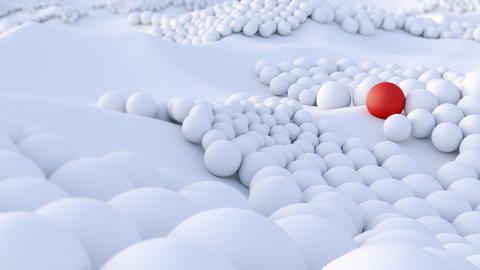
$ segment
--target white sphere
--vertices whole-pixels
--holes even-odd
[[[407,117],[410,120],[412,127],[411,135],[416,138],[425,138],[429,136],[432,132],[435,127],[435,119],[433,115],[428,111],[424,109],[415,109],[408,114]]]
[[[303,202],[303,196],[302,192],[295,182],[288,178],[281,176],[271,176],[262,179],[250,190],[249,201],[254,211],[267,217],[276,211],[288,205]]]
[[[448,190],[452,191],[460,195],[466,199],[470,204],[472,208],[472,209],[476,209],[480,204],[480,199],[477,195],[480,190],[480,181],[477,180],[479,179],[473,178],[464,178],[458,180],[451,184],[448,188]]]
[[[0,237],[2,240],[0,246],[0,260],[4,269],[27,269],[50,270],[63,270],[67,269],[78,270],[88,270],[92,268],[89,258],[83,246],[75,236],[62,226],[47,218],[35,214],[20,212],[13,212],[0,214]]]
[[[78,154],[71,144],[64,139],[54,134],[41,133],[29,136],[18,143],[17,146],[20,153],[36,163],[42,170],[47,177],[48,177],[58,168],[69,162],[79,158]]]
[[[384,201],[380,200],[368,200],[358,205],[362,212],[363,217],[364,221],[364,225],[370,224],[372,220],[378,216],[388,213],[394,213],[398,214],[398,211],[390,204]],[[354,240],[358,243],[358,239]]]
[[[341,185],[337,187],[337,190],[353,199],[357,204],[360,204],[366,201],[371,200],[376,200],[378,199],[374,192],[365,185],[360,183],[352,182],[348,183],[346,183]]]
[[[341,23],[341,27],[344,31],[348,33],[353,34],[357,33],[359,29],[359,25],[358,21],[353,18],[345,18]]]
[[[172,106],[172,118],[177,121],[177,122],[182,123],[189,114],[190,110],[196,106],[196,103],[192,100],[188,98],[180,98],[176,100],[175,100]]]
[[[298,159],[298,156],[297,159],[289,164],[286,169],[292,173],[294,173],[301,170],[308,170],[313,171],[319,174],[321,174],[321,171],[313,161],[306,159]]]
[[[405,244],[413,246],[422,247],[443,248],[436,238],[418,231],[410,229],[391,229],[377,234],[373,236],[364,243],[363,246],[366,246],[374,244],[387,243],[398,243]]]
[[[439,233],[435,235],[438,241],[443,245],[453,243],[461,243],[472,244],[472,242],[461,236],[457,233]],[[456,230],[454,227],[453,230]]]
[[[426,89],[426,85],[423,83],[415,79],[406,79],[398,84],[398,85],[402,90],[404,92],[405,96],[407,96],[412,92],[415,90],[420,89]]]
[[[460,161],[465,163],[469,165],[474,169],[478,176],[480,176],[480,165],[478,161],[480,157],[480,151],[476,150],[466,150],[468,151],[464,151],[458,155],[455,161]]]
[[[405,107],[404,109],[407,114],[416,109],[424,109],[430,112],[434,112],[433,111],[438,105],[438,101],[434,94],[431,92],[427,90],[423,89],[418,89],[409,93],[406,97],[405,103]]]
[[[211,130],[211,124],[208,118],[202,114],[193,114],[188,116],[187,116],[183,122],[182,127],[182,133],[186,139],[193,143],[200,143],[205,133]]]
[[[103,202],[97,200],[85,198],[70,198],[54,202],[37,210],[36,214],[46,217],[61,225],[73,233],[82,244],[89,256],[93,269],[98,269],[104,265],[109,259],[122,250],[142,240],[138,231],[132,222],[128,218],[115,208]]]
[[[283,77],[277,76],[271,80],[269,86],[272,93],[276,95],[281,96],[286,94],[288,89],[290,85],[288,81],[288,80]]]
[[[473,114],[480,114],[480,107],[477,106],[477,104],[480,104],[480,94],[472,94],[464,97],[459,101],[457,105],[463,112],[465,116],[467,116]]]
[[[292,27],[288,22],[283,21],[278,24],[277,29],[278,34],[282,35],[283,36],[289,35],[291,33]]]
[[[438,191],[442,190],[442,187],[435,178],[425,174],[411,174],[400,180],[407,185],[411,189],[415,196],[423,199],[432,193]]]
[[[338,166],[346,166],[355,169],[355,165],[350,157],[342,153],[335,153],[337,152],[326,155],[324,158],[325,164],[326,162],[327,169],[331,169]]]
[[[457,104],[461,97],[461,93],[457,86],[448,80],[440,79],[429,84],[426,88],[426,90],[430,91],[437,97],[439,104],[449,103],[456,104]]]
[[[390,157],[397,155],[404,153],[403,152],[400,146],[397,144],[393,142],[389,141],[384,141],[376,144],[372,149],[372,153],[376,158],[378,162],[378,165],[381,166],[384,162],[386,160]]]
[[[202,244],[211,248],[222,254],[239,270],[276,269],[307,269],[304,259],[299,249],[287,233],[267,218],[253,212],[237,209],[231,209],[226,208],[207,211],[194,216],[188,219],[174,229],[168,236],[172,237],[186,239]]]
[[[324,9],[317,7],[315,8],[314,8],[312,13],[311,15],[311,19],[318,23],[323,23],[325,22],[327,18],[327,14]]]
[[[419,232],[436,240],[435,233],[431,231],[428,227],[414,219],[402,216],[403,217],[393,217],[385,220],[377,224],[373,229],[377,233],[391,230],[400,229],[404,229],[411,230]],[[413,197],[411,199],[419,199]]]
[[[219,140],[214,142],[209,145],[205,152],[204,158],[204,162],[207,169],[213,174],[220,177],[227,177],[233,175],[239,168],[242,161],[242,155],[239,148],[232,142],[225,140]]]
[[[261,37],[270,37],[276,29],[272,29],[274,28],[270,25],[266,23],[263,23],[263,24],[259,26],[259,28],[258,32]]]
[[[256,152],[246,156],[241,163],[239,171],[239,177],[243,185],[250,188],[250,184],[255,174],[262,169],[269,166],[273,166],[277,165],[276,160],[269,155],[265,153],[260,152]]]
[[[468,211],[470,212],[465,212],[456,217],[453,221],[452,224],[456,229],[460,235],[465,237],[465,236],[473,234],[479,234],[480,232],[480,212],[478,211]]]
[[[469,115],[462,119],[458,125],[462,132],[465,137],[470,135],[473,134],[479,134],[480,132],[480,115],[474,114],[470,115]]]
[[[436,126],[433,131],[431,135],[432,143],[436,149],[442,152],[452,152],[458,149],[460,144],[463,139],[463,134],[460,128],[456,125],[447,121]]]
[[[294,123],[299,126],[300,126],[305,123],[311,123],[313,122],[313,118],[312,114],[308,111],[304,110],[300,110],[296,112],[293,117],[293,123]]]
[[[169,190],[158,188],[140,188],[123,193],[110,200],[108,203],[119,210],[131,220],[132,220],[144,240],[160,237],[165,237],[174,228],[184,220],[198,213],[198,211],[195,205],[189,200],[181,195]]]
[[[371,36],[373,35],[375,31],[375,27],[373,23],[368,19],[364,19],[359,22],[359,28],[358,33],[364,36]]]
[[[148,94],[144,93],[137,93],[128,98],[128,99],[126,103],[126,113],[139,115],[154,118],[157,112],[157,106],[156,102],[153,97]]]
[[[120,252],[116,255],[103,266],[101,270],[109,270],[122,269],[126,270],[143,269],[147,270],[152,269],[189,269],[236,270],[235,266],[222,255],[216,251],[204,245],[188,240],[176,238],[158,238],[145,241],[131,246]]]
[[[472,211],[471,207],[467,200],[454,192],[450,191],[442,190],[444,191],[438,191],[431,194],[424,199],[434,206],[437,210],[442,218],[448,221],[448,222],[452,222],[457,216],[463,213],[468,211]]]
[[[202,44],[206,44],[211,42],[218,41],[220,39],[220,35],[217,31],[211,30],[213,31],[208,31],[204,34],[202,36]]]
[[[391,174],[386,170],[376,165],[368,165],[361,168],[357,171],[363,179],[366,186],[369,186],[375,182],[381,179],[388,178],[392,178]]]
[[[426,216],[439,216],[439,214],[435,207],[426,201],[420,198],[412,197],[408,197],[400,199],[392,205],[397,209],[399,213],[404,215],[409,218],[416,219]]]
[[[405,198],[410,197],[414,197],[414,194],[408,186],[402,182],[398,180],[390,178],[385,178],[387,179],[382,179],[377,181],[368,187],[377,195],[379,200],[382,200],[388,203],[393,204],[399,200]]]
[[[210,144],[216,141],[221,140],[227,140],[227,139],[226,135],[222,131],[214,129],[214,130],[207,131],[203,136],[202,139],[202,146],[204,150],[206,150]]]
[[[395,155],[391,157],[384,161],[381,167],[385,169],[396,179],[402,179],[407,176],[413,174],[422,172],[418,164],[415,160],[410,157],[406,155]]]
[[[480,248],[474,246],[470,244],[460,243],[451,243],[449,244],[445,244],[444,247],[447,251],[449,251],[466,258],[467,257],[475,255],[480,255]]]
[[[267,59],[262,59],[258,61],[255,66],[255,72],[257,76],[260,76],[260,74],[263,69],[264,68],[268,66],[275,66],[273,62],[271,60]]]
[[[182,191],[198,191],[207,193],[215,196],[227,203],[229,207],[239,208],[252,211],[252,208],[247,199],[247,198],[236,189],[226,184],[220,182],[212,181],[201,181],[189,185],[183,188]]]
[[[458,233],[454,227],[446,220],[440,217],[432,216],[428,216],[417,219],[417,220],[426,226],[436,234],[445,233],[457,234],[458,236]]]
[[[462,97],[465,97],[472,94],[480,94],[480,92],[477,87],[480,82],[480,74],[477,72],[476,72],[472,74],[468,76],[467,76],[463,82],[462,93]]]
[[[438,125],[445,122],[450,122],[456,125],[458,125],[460,121],[464,118],[464,114],[460,108],[453,104],[447,103],[443,104],[442,104],[433,110],[432,115],[433,115],[435,119],[436,125]]]
[[[140,13],[138,12],[132,12],[134,13],[130,13],[128,17],[128,21],[130,25],[136,25],[140,24],[141,20],[140,22],[141,17],[140,19]]]
[[[322,86],[319,90],[317,94],[317,107],[322,110],[327,110],[331,109],[349,107],[351,102],[351,96],[350,91],[347,86],[337,82],[331,82],[333,83],[328,83]]]
[[[165,184],[163,178],[161,174],[156,167],[154,163],[145,157],[136,153],[128,152],[115,152],[102,157],[101,159],[114,165],[126,173],[136,188],[149,187],[157,187],[164,188]]]
[[[123,93],[117,92],[108,92],[101,97],[97,103],[97,107],[99,108],[116,111],[119,112],[126,112],[126,108],[127,98]]]
[[[16,177],[31,177],[45,179],[45,175],[42,171],[36,164],[26,157],[17,153],[10,151],[0,150],[0,181]]]
[[[227,208],[229,207],[227,203],[223,201],[219,198],[213,195],[204,192],[189,190],[186,190],[182,191],[177,191],[177,193],[183,196],[189,200],[193,203],[194,203],[200,213],[201,212],[208,211],[208,210],[220,208]]]
[[[107,201],[121,193],[134,189],[135,187],[127,174],[115,165],[99,159],[87,158],[75,160],[64,165],[57,170],[51,176],[48,180],[62,188],[73,197],[87,197]]]
[[[377,165],[377,161],[374,155],[369,151],[365,149],[361,148],[357,148],[350,151],[346,154],[353,162],[355,166],[355,169],[358,170],[363,167],[365,166],[372,165]]]
[[[253,189],[257,183],[261,181],[263,179],[272,176],[281,176],[287,178],[288,178],[294,182],[296,181],[295,177],[293,176],[291,172],[281,167],[277,166],[270,166],[262,169],[257,172],[252,179],[251,183],[250,184],[250,189]]]
[[[318,60],[315,65],[316,67],[320,67],[327,71],[327,72],[329,75],[337,71],[338,69],[337,65],[332,59],[328,58],[322,58]]]
[[[465,178],[478,178],[477,174],[473,168],[467,164],[463,162],[457,161],[452,161],[447,163],[446,163],[439,168],[437,172],[435,177],[438,182],[442,187],[444,189],[446,189],[457,180]]]
[[[308,269],[321,269],[326,265],[357,247],[349,235],[337,227],[338,225],[324,218],[310,215],[295,215],[274,221],[290,236],[300,249],[305,259]],[[323,256],[318,256],[318,252]],[[317,252],[312,252],[313,249]]]
[[[444,249],[434,248],[423,248],[423,249],[428,251],[437,256],[449,264],[455,269],[462,270],[460,269],[469,270],[474,270],[479,269],[473,263],[469,261],[465,258],[459,255]]]
[[[55,201],[71,197],[63,189],[52,183],[43,179],[28,177],[19,177],[5,180],[0,183],[0,209],[7,212],[14,211],[27,211],[31,212],[35,211],[41,207]]]
[[[302,191],[302,192],[312,186],[319,185],[328,185],[322,176],[322,175],[312,171],[308,170],[301,170],[296,172],[292,175],[294,176],[298,186]]]
[[[261,71],[259,76],[262,83],[266,85],[269,85],[273,78],[277,77],[280,73],[276,67],[274,66],[269,66],[271,65],[264,67]]]
[[[479,150],[480,152],[480,134],[473,134],[466,136],[462,141],[459,148],[460,153],[461,153],[468,150]]]
[[[395,114],[388,117],[385,121],[383,126],[383,130],[386,137],[391,140],[396,142],[404,140],[409,137],[412,131],[412,125],[410,121],[406,116],[399,114]]]

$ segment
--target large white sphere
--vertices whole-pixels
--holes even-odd
[[[462,93],[462,97],[465,97],[469,95],[476,94],[480,94],[480,92],[478,88],[478,86],[480,82],[480,74],[477,72],[475,72],[467,76],[463,82]]]
[[[412,125],[410,121],[406,116],[399,114],[395,114],[390,116],[386,119],[384,123],[383,128],[384,133],[387,138],[393,141],[402,141],[409,137],[411,133],[412,129]]]
[[[117,92],[109,92],[101,96],[99,100],[97,103],[97,107],[99,108],[116,111],[119,112],[126,112],[126,108],[127,98],[123,93]]]
[[[279,209],[292,204],[303,202],[303,194],[302,192],[295,182],[288,178],[281,176],[271,176],[262,179],[250,190],[249,201],[254,211],[267,217]]]
[[[63,270],[67,269],[78,270],[86,270],[93,269],[87,254],[82,245],[76,237],[62,226],[47,218],[35,214],[19,212],[14,212],[10,213],[5,213],[0,215],[0,249],[0,259],[3,269],[27,269],[50,270]]]
[[[204,135],[202,139],[202,146],[205,151],[207,149],[209,145],[216,141],[223,140],[227,140],[226,134],[222,132],[223,131],[213,129],[215,130],[213,130],[207,131]]]
[[[218,140],[209,145],[205,152],[204,158],[204,162],[207,169],[213,174],[220,177],[227,177],[232,175],[239,169],[242,162],[242,155],[238,147],[232,142],[225,140]]]
[[[397,209],[399,213],[404,215],[409,218],[416,219],[426,216],[439,216],[438,211],[431,204],[424,200],[420,198],[414,197],[408,197],[399,200],[392,205]]]
[[[480,212],[478,211],[469,211],[463,213],[458,216],[453,220],[452,224],[456,229],[460,235],[465,237],[465,236],[473,234],[479,234],[480,232]]]
[[[410,187],[415,196],[423,199],[432,193],[438,191],[442,190],[442,187],[436,179],[428,175],[419,173],[417,174],[411,174],[400,180]]]
[[[317,94],[317,107],[322,110],[326,110],[340,108],[349,107],[351,102],[351,96],[350,91],[347,86],[337,82],[332,82],[324,85],[320,88]]]
[[[440,104],[448,103],[457,104],[461,97],[461,93],[457,86],[448,80],[440,79],[429,84],[426,88],[426,90],[431,91],[437,98]]]
[[[176,227],[168,236],[172,237],[186,239],[202,244],[211,248],[222,254],[239,270],[276,269],[297,269],[302,270],[307,268],[305,261],[300,250],[286,232],[279,227],[272,221],[256,213],[240,209],[224,208],[203,212],[188,219]]]
[[[0,209],[7,212],[12,211],[27,211],[32,212],[49,203],[62,199],[71,197],[63,189],[52,183],[43,179],[27,177],[19,177],[5,180],[0,183]]]
[[[480,102],[480,94],[473,94],[464,97],[459,101],[457,105],[463,112],[465,116],[472,114],[480,114],[480,107],[479,109],[478,105]]]
[[[69,198],[54,202],[43,207],[36,211],[36,214],[46,217],[61,225],[73,233],[82,244],[89,256],[93,269],[100,269],[109,259],[122,250],[142,240],[138,231],[132,222],[128,218],[115,208],[103,202],[97,200],[85,198]]]
[[[128,98],[128,99],[126,103],[126,113],[139,115],[149,117],[155,117],[157,110],[157,106],[156,102],[154,98],[148,94],[144,93],[137,93]]]
[[[203,137],[205,133],[211,130],[211,122],[207,117],[202,114],[192,114],[187,116],[183,122],[182,127],[182,133],[186,139],[193,143],[197,143],[201,142]]]
[[[199,191],[207,193],[213,195],[226,202],[230,207],[237,208],[241,208],[247,210],[252,210],[252,208],[247,199],[247,198],[236,189],[226,184],[220,182],[210,181],[201,181],[189,185],[183,188],[182,191]]]
[[[255,152],[247,156],[241,161],[241,165],[239,171],[239,177],[243,185],[250,188],[250,184],[255,174],[262,169],[269,166],[273,166],[277,165],[277,164],[274,158],[267,154],[262,152]]]
[[[458,149],[460,144],[463,139],[463,134],[460,128],[456,125],[447,121],[436,126],[433,131],[431,135],[431,139],[433,144],[436,149],[442,152],[452,152]]]
[[[163,178],[161,174],[158,170],[153,162],[143,156],[136,153],[128,152],[115,152],[102,157],[102,160],[113,164],[126,173],[136,188],[147,187],[157,187],[164,188],[165,184]]]
[[[456,161],[460,161],[465,163],[471,166],[476,172],[479,177],[480,175],[480,165],[478,162],[478,161],[480,157],[480,151],[476,150],[466,150],[468,151],[464,151],[457,156]]]
[[[460,121],[464,118],[464,114],[460,108],[453,104],[448,103],[444,103],[433,110],[432,114],[435,119],[436,125],[440,125],[438,124],[445,122],[450,122],[456,125],[458,125]]]
[[[377,181],[368,187],[377,195],[379,200],[382,200],[391,204],[393,204],[399,200],[405,198],[410,197],[414,197],[414,194],[408,186],[402,182],[398,180],[390,178],[385,178],[387,179],[382,179]]]
[[[461,153],[468,150],[480,150],[480,134],[472,134],[467,136],[462,140],[462,141],[459,148],[460,153]]]
[[[180,98],[176,100],[175,100],[173,104],[172,105],[172,110],[171,108],[172,114],[172,118],[177,121],[177,122],[182,123],[189,114],[190,110],[196,106],[196,103],[192,100],[188,98]]]
[[[73,197],[87,197],[107,201],[121,193],[134,189],[135,187],[126,173],[116,166],[100,159],[87,158],[85,159],[79,159],[68,163],[64,165],[57,170],[50,176],[48,180],[62,188]]]
[[[388,178],[392,178],[392,176],[388,171],[381,167],[374,165],[368,165],[361,168],[357,171],[363,179],[366,186],[369,186],[375,182],[381,179]]]
[[[403,153],[402,149],[396,143],[389,141],[384,141],[377,144],[373,147],[372,152],[376,158],[378,162],[378,165],[383,165],[384,161],[391,157],[395,155],[399,155]]]
[[[382,168],[386,169],[395,179],[402,179],[407,176],[413,174],[422,172],[417,162],[410,157],[405,155],[396,155],[389,158],[382,164]]]
[[[432,132],[435,127],[435,119],[433,115],[428,111],[424,109],[415,109],[408,114],[407,117],[410,120],[412,127],[411,135],[416,138],[424,138],[429,136]]]
[[[473,115],[469,115],[462,119],[458,125],[460,129],[461,129],[464,136],[464,137],[468,136],[472,134],[480,134],[480,115],[474,114]]]
[[[478,192],[480,192],[480,182],[478,179],[474,178],[464,178],[458,180],[451,184],[448,188],[448,190],[452,191],[460,195],[468,201],[473,209],[476,209],[480,204],[480,197],[478,196]]]
[[[439,182],[443,189],[447,189],[451,184],[460,179],[467,178],[473,178],[477,179],[478,177],[474,169],[466,163],[458,161],[453,161],[446,163],[439,168],[437,172],[435,178]]]
[[[133,245],[118,253],[101,268],[103,270],[131,270],[142,269],[146,270],[163,269],[197,269],[226,270],[236,270],[235,266],[222,255],[216,251],[204,245],[189,240],[176,238],[156,238]]]
[[[31,177],[44,179],[46,177],[42,171],[36,164],[26,157],[17,153],[10,151],[0,150],[0,181],[16,177]]]
[[[415,247],[411,245],[386,243],[375,245],[371,245],[360,248],[348,253],[334,261],[325,267],[324,270],[351,269],[353,264],[355,270],[381,270],[383,269],[398,270],[408,269],[413,270],[436,269],[441,270],[452,270],[454,269],[446,262],[440,258],[421,248]]]
[[[468,211],[472,211],[471,207],[467,200],[459,195],[451,191],[445,190],[442,191],[438,191],[431,194],[424,199],[433,205],[437,210],[442,218],[450,222],[451,222],[459,215],[463,213]]]
[[[140,188],[123,193],[110,200],[108,203],[118,209],[130,219],[135,225],[144,240],[159,237],[164,237],[174,228],[184,220],[198,213],[196,206],[189,200],[181,195],[169,190],[158,188]]]
[[[54,134],[41,133],[29,136],[22,140],[17,145],[20,153],[36,163],[40,167],[48,178],[56,169],[69,162],[79,158],[79,155],[72,145],[64,139]]]
[[[300,249],[305,259],[308,269],[322,269],[325,265],[347,253],[357,247],[349,235],[342,230],[338,228],[336,224],[324,218],[310,215],[296,215],[274,221],[286,232],[287,232]],[[320,256],[317,254],[323,254]]]

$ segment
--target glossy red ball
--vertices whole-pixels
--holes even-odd
[[[374,116],[383,119],[387,119],[391,115],[395,114],[399,114],[403,111],[405,104],[405,96],[402,90],[396,85],[392,83],[387,82],[383,82],[373,86],[367,95],[366,101],[366,105],[369,112]]]

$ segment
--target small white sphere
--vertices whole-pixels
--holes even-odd
[[[101,97],[97,103],[97,107],[99,108],[116,111],[121,112],[126,112],[126,108],[127,98],[123,93],[117,92],[108,92]]]
[[[0,175],[0,181],[16,177],[32,177],[36,178],[45,179],[45,176],[43,172],[36,164],[26,157],[15,152],[2,150],[0,152],[0,162],[1,166]]]
[[[396,216],[395,217],[399,215],[397,210],[390,204],[384,201],[380,200],[370,200],[362,203],[358,205],[362,212],[364,219],[364,223],[365,225],[369,225],[373,223],[374,219],[377,217],[388,213],[393,214],[398,214],[392,216]],[[358,244],[360,244],[357,237],[355,240]],[[377,221],[379,220],[378,218]]]
[[[445,190],[441,190],[443,191],[438,191],[431,194],[424,199],[431,204],[436,208],[439,213],[441,217],[449,222],[453,222],[456,217],[461,214],[468,211],[472,211],[471,207],[467,200],[459,195],[451,191]]]
[[[331,169],[338,166],[346,166],[355,169],[355,165],[350,157],[342,153],[338,153],[334,152],[327,155],[328,156],[323,157],[327,167],[327,169]]]
[[[261,25],[260,24],[258,32],[261,37],[270,37],[273,33],[275,31],[272,27],[272,26],[266,23],[265,23]]]
[[[202,44],[206,44],[212,42],[218,41],[220,37],[220,34],[216,31],[207,31],[206,33],[202,35]]]
[[[360,148],[363,149],[370,151],[370,149],[368,145],[363,139],[356,137],[351,137],[345,141],[342,147],[342,150],[344,154],[346,154],[350,151],[354,149]]]
[[[140,17],[141,23],[145,25],[149,25],[151,24],[152,16],[153,18],[153,13],[149,11],[146,11],[142,13]]]
[[[407,96],[412,92],[415,90],[420,89],[426,89],[426,85],[423,83],[415,79],[407,79],[405,80],[400,82],[398,85],[402,90],[404,92],[405,96]]]
[[[460,121],[464,118],[464,114],[460,108],[453,104],[447,103],[439,105],[439,106],[433,110],[432,115],[433,115],[435,119],[436,125],[438,125],[445,122],[449,122],[458,125]]]
[[[433,111],[438,105],[438,101],[434,94],[431,92],[427,90],[423,89],[418,89],[409,93],[406,97],[404,111],[405,109],[406,114],[408,114],[412,111],[416,109],[424,109],[430,112],[434,112]]]
[[[291,33],[292,27],[288,22],[283,21],[278,24],[277,31],[279,34],[283,36],[288,35]]]
[[[412,131],[412,125],[410,121],[406,116],[399,114],[395,114],[388,117],[385,121],[383,126],[383,130],[386,137],[391,140],[396,142],[404,140],[409,137]]]
[[[392,178],[391,174],[386,170],[376,165],[368,165],[361,168],[357,171],[363,179],[366,186],[369,186],[375,182],[381,179],[388,178]]]
[[[446,189],[457,180],[465,178],[478,178],[478,177],[474,169],[466,163],[458,161],[453,161],[446,163],[439,168],[437,172],[435,177],[438,182],[443,187],[441,188]]]
[[[221,140],[227,140],[226,134],[222,132],[222,131],[214,129],[206,132],[202,139],[202,146],[204,150],[206,150],[210,144],[216,141]]]
[[[364,36],[371,36],[373,35],[375,31],[375,27],[373,23],[368,19],[364,19],[359,22],[359,28],[358,33]]]
[[[273,62],[271,60],[267,59],[262,59],[258,61],[255,66],[255,72],[257,76],[260,76],[260,74],[263,69],[264,68],[268,66],[275,66]]]
[[[479,175],[480,177],[480,165],[478,162],[478,161],[480,157],[480,151],[476,150],[466,150],[468,151],[464,151],[458,155],[455,161],[460,161],[465,163],[469,165],[476,171],[477,175]]]
[[[16,211],[27,211],[32,212],[52,202],[71,197],[63,189],[52,183],[43,179],[28,177],[19,177],[5,180],[0,183],[0,206],[2,210],[7,212]]]
[[[468,150],[476,150],[480,151],[480,134],[471,134],[464,138],[461,143],[459,149],[460,153],[461,153]]]
[[[241,165],[239,171],[239,177],[243,185],[250,188],[250,184],[255,174],[262,169],[269,166],[276,166],[277,164],[274,158],[269,155],[265,153],[260,152],[256,152],[248,155],[241,161]]]
[[[332,142],[327,141],[319,144],[315,149],[315,153],[323,158],[327,156],[328,154],[333,153],[340,153],[342,152],[340,148],[337,144]]]
[[[327,71],[329,75],[337,71],[338,68],[337,65],[332,59],[328,58],[320,58],[316,63],[316,67],[320,67]]]
[[[354,182],[349,182],[351,183],[346,183],[341,185],[336,188],[337,190],[353,199],[357,204],[360,204],[366,201],[373,200],[378,200],[378,199],[374,192],[366,186],[366,185]]]
[[[156,114],[157,110],[157,106],[156,102],[153,97],[148,94],[144,93],[137,93],[128,98],[128,99],[126,103],[126,112],[130,114],[134,114],[153,118]]]
[[[70,232],[62,226],[48,218],[29,213],[19,212],[12,212],[0,215],[0,237],[2,240],[0,247],[0,260],[2,263],[2,268],[9,269],[25,269],[54,270],[73,269],[71,270],[92,269],[90,260],[84,248],[78,239]]]
[[[385,160],[392,156],[402,154],[403,152],[401,148],[396,143],[389,141],[384,141],[375,145],[372,149],[372,153],[376,158],[378,162],[378,165],[382,165]]]
[[[460,144],[463,139],[463,134],[460,128],[456,125],[447,121],[436,126],[433,131],[431,136],[432,142],[435,148],[440,151],[445,152],[452,152],[458,149]]]
[[[442,190],[442,187],[435,178],[425,174],[412,174],[403,178],[401,181],[411,188],[415,196],[423,199],[432,193],[438,191]]]
[[[230,209],[224,208],[203,212],[188,219],[178,226],[170,233],[169,237],[187,239],[207,246],[217,251],[225,256],[238,269],[248,269],[252,270],[269,269],[293,269],[306,270],[305,261],[300,250],[288,234],[272,221],[254,212],[238,209]],[[231,244],[234,241],[235,245]]]
[[[379,200],[382,200],[388,203],[393,204],[399,200],[405,198],[410,197],[414,197],[414,194],[408,186],[402,182],[398,180],[390,178],[385,178],[387,179],[382,179],[377,181],[368,187],[377,195]]]
[[[283,77],[279,76],[277,76],[271,80],[269,86],[272,93],[276,95],[281,96],[286,94],[288,89],[290,85],[288,81],[288,80]]]
[[[327,14],[324,9],[317,7],[315,8],[314,8],[311,15],[311,19],[318,23],[323,23],[325,22],[327,18]]]
[[[348,33],[353,34],[357,33],[359,29],[359,25],[358,21],[352,18],[345,18],[341,23],[341,27],[344,31]]]
[[[54,134],[40,133],[26,137],[17,144],[18,149],[20,153],[36,163],[42,170],[47,177],[48,177],[56,170],[60,167],[69,162],[79,158],[78,154],[74,147],[66,140]]]
[[[440,217],[432,216],[427,216],[417,219],[417,220],[426,226],[431,230],[437,235],[443,233],[447,233],[454,234],[458,235],[458,233],[454,227],[449,222],[444,219]]]
[[[119,211],[106,203],[97,200],[85,198],[68,198],[47,205],[36,211],[36,214],[46,217],[52,220],[66,228],[73,233],[82,244],[90,258],[93,268],[98,269],[104,265],[109,259],[122,250],[132,245],[142,241],[141,237],[137,229],[129,219]]]
[[[209,145],[205,152],[204,159],[205,165],[210,172],[215,175],[221,177],[227,177],[233,175],[239,168],[242,161],[242,155],[238,147],[233,143],[229,141],[225,140],[219,140],[214,142]]]
[[[246,210],[252,211],[252,208],[245,196],[236,189],[229,185],[220,182],[214,181],[201,181],[189,185],[183,188],[182,187],[182,191],[198,191],[207,193],[217,197],[228,204],[229,207],[245,209]]]
[[[464,97],[459,101],[457,105],[463,112],[465,116],[467,116],[473,114],[480,114],[480,107],[477,105],[480,104],[480,94],[472,94]]]
[[[465,78],[465,80],[463,82],[462,93],[462,97],[465,97],[472,94],[480,94],[480,91],[477,86],[480,82],[480,75],[478,72],[474,72],[476,73],[471,74]]]
[[[468,211],[470,212],[465,212],[456,217],[452,224],[456,229],[460,235],[465,237],[465,236],[473,234],[479,234],[480,232],[480,212],[476,211]]]
[[[73,197],[87,197],[107,201],[121,193],[134,189],[135,187],[127,174],[115,165],[99,159],[85,158],[69,162],[58,169],[50,176],[49,180],[62,188]]]
[[[175,101],[174,102],[172,106],[172,118],[177,121],[177,122],[182,123],[189,114],[190,110],[196,106],[196,103],[192,100],[188,98],[180,98]]]
[[[377,165],[377,161],[374,155],[369,151],[365,149],[361,148],[357,148],[350,151],[346,154],[353,162],[355,166],[355,169],[358,170],[363,167],[365,166],[372,165]]]
[[[466,199],[470,204],[472,208],[472,209],[476,209],[480,204],[480,199],[477,195],[480,190],[480,181],[477,180],[479,179],[473,178],[464,178],[458,180],[451,184],[448,188],[448,190],[452,191],[460,195]]]
[[[128,152],[122,151],[124,152],[115,152],[107,155],[101,158],[102,160],[110,163],[116,166],[128,175],[128,176],[136,188],[147,187],[157,187],[164,188],[165,186],[162,175],[158,170],[154,163],[150,160],[143,156],[136,153]]]
[[[395,155],[385,160],[382,165],[382,168],[386,169],[395,179],[402,179],[407,176],[413,174],[422,172],[421,171],[420,167],[417,162],[407,155],[403,155]]]
[[[412,127],[411,135],[416,138],[424,138],[429,136],[432,132],[435,127],[435,119],[433,115],[428,111],[424,109],[415,109],[408,114],[407,117],[410,120]]]
[[[328,83],[322,86],[319,90],[317,94],[317,107],[322,110],[326,110],[340,108],[349,107],[351,102],[351,96],[350,91],[347,86],[337,82],[331,82],[333,83]]]
[[[219,198],[213,195],[204,192],[189,190],[186,190],[182,191],[177,191],[177,193],[183,196],[189,200],[196,205],[197,209],[201,212],[207,211],[212,209],[223,208],[228,208],[229,206],[228,204]]]
[[[216,28],[216,29],[221,36],[224,37],[228,36],[232,34],[232,27],[231,29],[230,25],[224,23],[220,23]]]
[[[303,194],[302,192],[295,182],[288,178],[281,176],[270,176],[260,180],[250,191],[249,201],[254,211],[267,217],[274,213],[276,211],[288,205],[299,203],[303,203]]]
[[[193,143],[197,143],[201,142],[203,137],[205,133],[211,130],[211,124],[208,118],[202,114],[192,114],[187,116],[183,122],[182,127],[182,133],[186,139]]]
[[[461,129],[464,136],[464,137],[468,136],[472,134],[479,134],[480,132],[480,115],[474,114],[470,115],[469,115],[462,119],[458,125],[460,129]]]
[[[260,80],[263,84],[268,85],[269,85],[273,78],[277,77],[280,73],[276,67],[274,66],[267,66],[263,68],[260,73]]]
[[[413,219],[417,219],[426,216],[439,216],[438,211],[429,203],[422,199],[414,197],[408,197],[399,200],[392,205],[399,211],[399,213]]]
[[[129,13],[128,20],[129,24],[132,25],[136,25],[140,24],[141,21],[140,14],[139,12],[134,12],[130,14]]]
[[[336,188],[337,187],[346,183],[350,183],[353,182],[357,183],[364,184],[364,183],[363,179],[359,173],[352,168],[347,166],[338,166],[328,170],[323,176],[328,185]]]
[[[461,97],[461,93],[457,86],[448,80],[440,79],[431,83],[427,86],[426,90],[431,91],[437,98],[440,104],[448,103],[457,104]]]

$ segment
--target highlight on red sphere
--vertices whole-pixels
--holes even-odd
[[[405,104],[405,96],[403,92],[400,87],[395,84],[388,82],[384,82],[374,85],[367,95],[366,101],[366,105],[369,112],[374,116],[382,119],[386,119],[390,116],[394,114],[399,114],[403,111]]]

